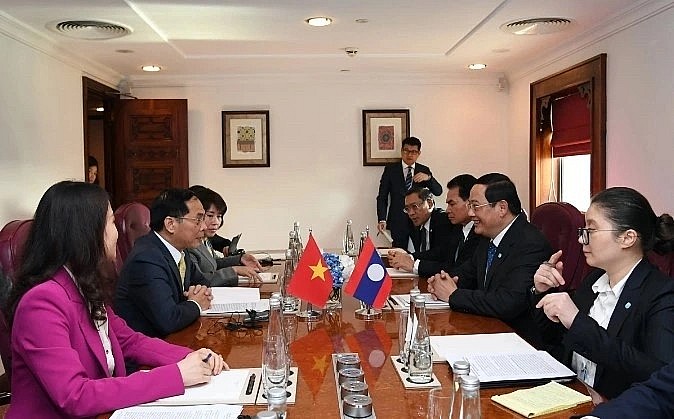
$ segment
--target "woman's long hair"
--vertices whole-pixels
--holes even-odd
[[[65,265],[70,269],[83,296],[93,324],[97,321],[105,320],[104,301],[100,280],[106,261],[104,237],[109,200],[107,193],[97,185],[83,182],[63,181],[50,187],[41,198],[34,216],[34,221],[28,235],[23,254],[23,260],[16,276],[16,281],[8,302],[7,309],[8,318],[11,325],[18,304],[24,294],[37,285],[47,281],[59,269]]]

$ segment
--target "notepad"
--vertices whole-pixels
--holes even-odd
[[[183,406],[213,404],[235,404],[240,403],[240,399],[247,382],[249,374],[249,369],[231,369],[233,370],[223,371],[218,375],[212,377],[209,383],[201,384],[195,386],[187,387],[184,394],[160,399],[146,404],[146,406]]]
[[[526,417],[535,417],[568,409],[583,403],[590,402],[592,398],[577,391],[553,381],[546,384],[528,389],[515,391],[504,395],[495,395],[490,398],[494,401]]]
[[[214,298],[211,302],[211,307],[207,310],[201,312],[201,316],[208,316],[221,315],[226,313],[239,312],[244,312],[248,310],[264,311],[269,309],[269,303],[268,299],[262,300],[260,298],[259,288],[215,287],[211,289]]]
[[[277,283],[278,278],[278,274],[269,272],[262,272],[258,274],[261,279],[261,283],[265,284],[270,283]],[[256,282],[250,279],[250,278],[242,276],[238,276],[238,283],[246,285],[252,282]]]

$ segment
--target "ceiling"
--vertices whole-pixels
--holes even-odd
[[[0,18],[44,41],[101,65],[123,76],[132,77],[142,75],[141,65],[154,64],[162,67],[161,75],[198,77],[203,76],[270,74],[334,74],[347,70],[352,74],[469,74],[468,63],[484,63],[488,65],[482,74],[506,74],[526,66],[528,62],[596,31],[599,27],[650,1],[615,0],[321,0],[0,0]],[[94,19],[119,23],[132,29],[132,34],[117,39],[93,41],[72,39],[47,29],[48,24],[64,20],[89,20]],[[536,17],[565,17],[574,20],[566,31],[547,35],[517,36],[502,31],[499,26],[510,21]],[[332,25],[320,28],[308,26],[303,20],[313,16],[330,16],[334,21]],[[349,57],[343,50],[347,47],[357,48],[356,57]],[[368,19],[369,23],[357,23],[355,19]]]

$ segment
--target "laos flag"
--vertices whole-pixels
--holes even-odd
[[[367,237],[350,278],[346,284],[344,291],[348,294],[373,307],[379,309],[383,307],[390,293],[392,286],[392,280],[388,274],[383,262],[376,250],[370,238]]]

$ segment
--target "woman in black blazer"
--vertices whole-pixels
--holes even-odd
[[[547,349],[577,372],[579,379],[605,397],[616,397],[634,383],[644,381],[655,371],[674,359],[674,280],[664,275],[645,259],[645,252],[674,238],[674,228],[671,217],[667,213],[657,218],[645,197],[633,189],[620,187],[607,189],[593,197],[586,215],[586,227],[579,229],[579,237],[588,265],[597,268],[588,275],[573,297],[566,293],[554,293],[555,288],[564,283],[560,250],[540,266],[534,277],[535,316],[550,347]]]

